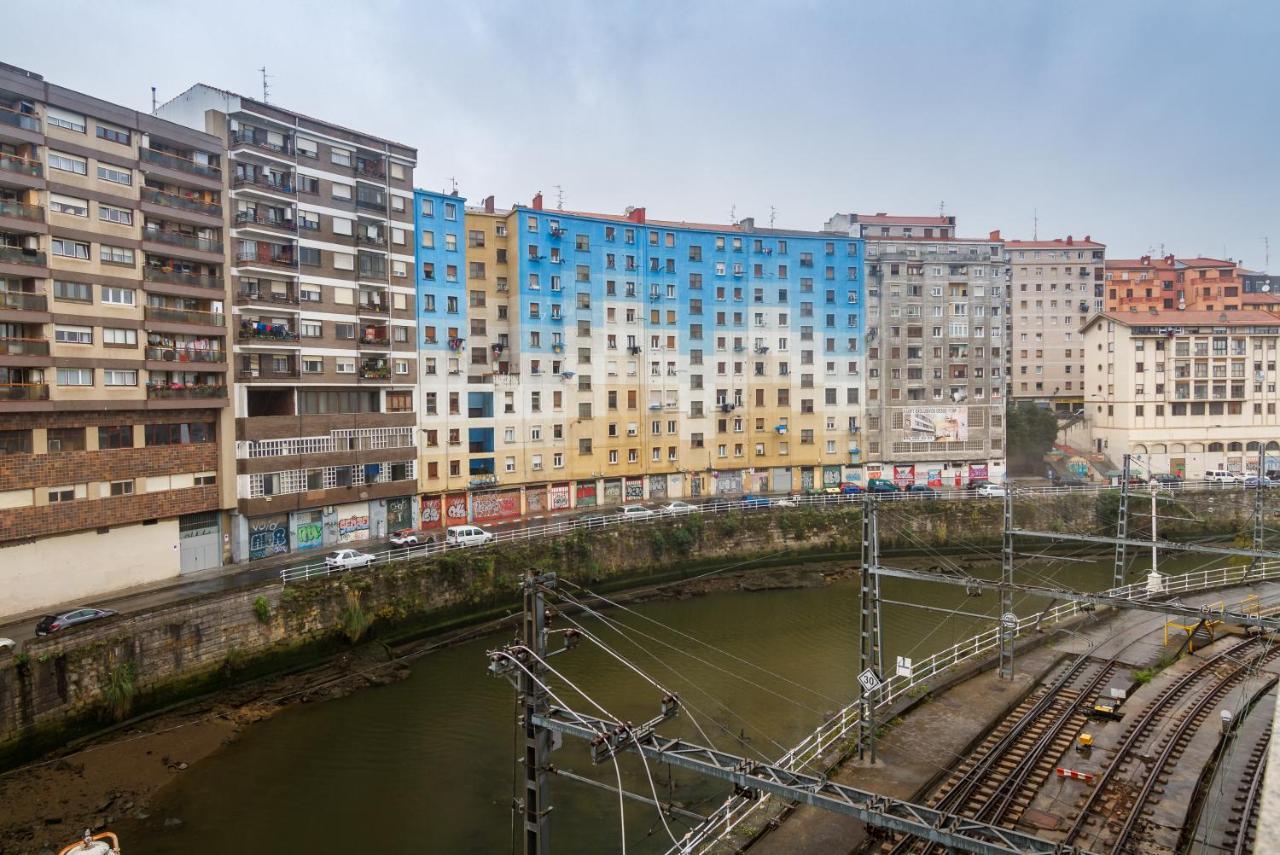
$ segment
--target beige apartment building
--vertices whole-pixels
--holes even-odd
[[[0,614],[9,614],[219,565],[228,556],[228,522],[221,510],[234,504],[234,480],[229,477],[232,425],[228,403],[227,290],[224,273],[224,148],[222,139],[49,83],[33,72],[0,64]]]
[[[1080,241],[1069,235],[1062,239],[1005,242],[1010,274],[1010,394],[1014,401],[1042,403],[1059,412],[1076,412],[1084,403],[1084,357],[1080,329],[1089,316],[1103,310],[1105,244],[1092,241],[1088,234]]]
[[[236,497],[230,543],[236,561],[378,538],[415,524],[417,483],[416,398],[418,363],[415,330],[413,175],[415,148],[199,83],[158,108],[157,114],[224,139],[228,154],[224,173],[233,338]]]
[[[1142,312],[1105,312],[1091,317],[1084,326],[1086,416],[1094,451],[1108,455],[1117,466],[1125,453],[1133,455],[1134,466],[1142,473],[1172,473],[1195,481],[1208,470],[1256,471],[1261,450],[1273,455],[1280,452],[1280,427],[1277,358],[1280,317],[1258,310],[1217,311],[1152,309]]]

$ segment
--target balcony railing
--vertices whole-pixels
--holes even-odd
[[[361,335],[359,341],[361,345],[385,349],[390,347],[390,341],[389,337],[377,337]]]
[[[360,377],[364,379],[386,380],[391,378],[391,370],[389,366],[365,366],[361,365],[359,372]]]
[[[255,251],[242,249],[237,252],[235,260],[236,265],[251,264],[262,264],[295,269],[299,266],[297,259],[291,254],[280,254],[274,253],[267,249],[260,248]]]
[[[300,340],[300,335],[298,331],[290,329],[283,325],[249,321],[242,321],[237,334],[240,340],[257,340],[277,342],[295,342]]]
[[[226,363],[226,352],[220,349],[196,348],[175,346],[171,347],[155,346],[148,346],[145,350],[145,356],[146,360],[185,363]]]
[[[374,301],[360,301],[359,306],[359,312],[362,314],[385,314],[388,310],[388,305],[386,302]]]
[[[49,388],[47,383],[0,383],[0,401],[43,401],[49,399]]]
[[[0,291],[0,309],[8,309],[42,311],[47,311],[47,297],[43,294],[11,291]]]
[[[25,158],[20,156],[4,153],[0,153],[0,171],[5,171],[28,175],[34,177],[41,177],[43,165],[38,161]]]
[[[297,364],[292,364],[284,370],[277,370],[273,367],[245,368],[237,369],[235,377],[239,380],[260,380],[297,379],[302,375]]]
[[[173,230],[153,228],[145,228],[142,234],[143,240],[162,243],[207,252],[220,254],[223,250],[223,244],[218,241],[214,241]]]
[[[19,355],[28,355],[45,356],[49,355],[49,343],[47,339],[41,338],[0,337],[0,355],[14,356]]]
[[[295,188],[292,182],[288,180],[274,181],[263,175],[252,176],[246,175],[238,175],[232,183],[233,188],[250,187],[255,187],[282,194],[291,195],[295,193]]]
[[[293,232],[297,230],[297,225],[294,221],[250,211],[238,211],[235,218],[235,223],[240,226],[252,224],[261,225]]]
[[[227,397],[227,386],[219,384],[193,384],[189,385],[173,384],[148,384],[147,389],[147,398],[152,399],[210,399]]]
[[[184,285],[221,290],[224,286],[223,277],[182,272],[149,266],[143,267],[143,277],[145,281]]]
[[[170,193],[144,186],[141,190],[141,200],[158,205],[216,217],[222,217],[222,205],[205,202],[198,199],[177,194]]]
[[[224,314],[153,306],[149,305],[144,308],[146,320],[179,323],[196,324],[211,326],[224,326]]]
[[[46,266],[46,256],[44,252],[28,250],[17,247],[0,246],[0,263],[28,264],[38,266]]]
[[[387,175],[385,164],[380,160],[361,160],[357,159],[356,166],[356,173],[363,177],[385,180]]]
[[[376,211],[385,212],[386,208],[386,202],[385,198],[379,199],[373,199],[365,197],[357,196],[356,201],[357,207]]]
[[[163,152],[143,146],[139,151],[140,160],[170,169],[216,179],[221,177],[221,168],[211,165],[198,163],[193,160],[176,155]]]
[[[269,143],[266,138],[234,130],[231,134],[231,142],[232,146],[244,145],[283,155],[292,155],[294,150],[291,139],[287,138],[280,144]]]
[[[44,220],[44,211],[43,207],[30,205],[6,200],[0,200],[0,216],[40,222]]]
[[[371,246],[381,248],[385,248],[387,244],[386,235],[370,235],[362,231],[357,233],[357,243],[364,246]]]
[[[41,132],[41,124],[39,118],[33,115],[12,110],[8,108],[0,108],[0,124],[8,125],[35,132]]]
[[[300,305],[300,298],[297,292],[291,291],[284,293],[242,290],[236,293],[236,302],[241,304],[254,302],[290,305]]]

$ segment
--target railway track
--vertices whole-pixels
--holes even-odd
[[[1057,758],[1067,751],[1087,720],[1084,710],[1116,668],[1116,660],[1100,661],[1082,655],[1049,687],[1024,699],[962,764],[957,767],[929,801],[930,806],[970,818],[1011,825],[1017,821],[1054,768]],[[934,852],[936,845],[908,836],[885,842],[883,851],[895,855]]]
[[[1254,850],[1253,845],[1257,824],[1262,781],[1272,732],[1269,725],[1264,736],[1252,749],[1231,814],[1228,820],[1228,835],[1221,848],[1235,855],[1246,855]]]
[[[1093,788],[1086,794],[1064,842],[1072,845],[1090,827],[1091,850],[1122,854],[1138,844],[1144,812],[1168,781],[1167,769],[1179,758],[1197,729],[1217,703],[1251,674],[1254,668],[1280,658],[1280,647],[1261,646],[1262,638],[1251,638],[1213,657],[1164,688],[1144,709],[1139,717],[1129,725],[1110,763],[1098,776]],[[1146,762],[1138,781],[1122,773],[1138,760]]]

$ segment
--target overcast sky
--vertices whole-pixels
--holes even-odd
[[[1031,237],[1035,211],[1041,237],[1088,233],[1108,244],[1110,257],[1132,257],[1150,250],[1233,257],[1263,268],[1265,235],[1280,261],[1280,91],[1280,3],[1182,2],[858,2],[804,3],[702,2],[358,2],[128,2],[43,0],[37,14],[9,15],[0,59],[41,73],[50,81],[145,111],[155,84],[162,101],[198,81],[260,97],[260,66],[267,65],[273,103],[416,146],[418,186],[442,190],[453,177],[470,201],[494,193],[501,208],[543,189],[552,207],[560,184],[566,208],[619,212],[627,204],[644,205],[652,217],[723,222],[734,212],[767,224],[773,206],[779,227],[818,228],[835,211],[955,214],[962,234]]]

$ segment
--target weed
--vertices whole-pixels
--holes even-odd
[[[260,623],[266,624],[270,621],[271,613],[270,605],[265,596],[258,596],[253,603],[253,610]]]
[[[126,717],[131,707],[136,691],[135,681],[136,675],[136,666],[131,662],[121,662],[111,668],[103,685],[102,692],[108,712],[114,721],[121,721]]]
[[[359,591],[348,589],[346,593],[346,604],[341,616],[341,629],[351,643],[356,643],[364,636],[373,621],[373,616],[364,608]]]

